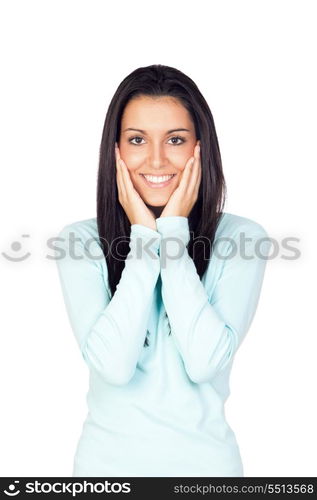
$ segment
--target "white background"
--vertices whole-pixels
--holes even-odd
[[[53,253],[45,245],[65,224],[96,216],[95,202],[99,146],[105,115],[111,98],[122,79],[137,67],[158,63],[177,67],[195,81],[209,104],[215,121],[228,189],[225,211],[250,218],[263,225],[280,246],[278,256],[268,263],[258,310],[248,334],[236,356],[231,375],[231,394],[226,404],[226,416],[237,437],[246,476],[317,476],[316,387],[317,378],[316,277],[316,71],[316,1],[289,1],[146,1],[29,1],[2,1],[0,5],[1,89],[0,98],[1,155],[0,204],[1,230],[0,249],[12,256],[31,255],[21,262],[13,262],[0,254],[1,320],[0,379],[1,383],[0,476],[71,476],[73,457],[86,413],[86,394],[88,387],[88,371],[73,337],[61,293],[55,261],[46,258]],[[282,259],[291,252],[283,250],[281,240],[287,237],[297,238],[301,256],[296,260]],[[14,240],[23,244],[20,251],[10,248]]]

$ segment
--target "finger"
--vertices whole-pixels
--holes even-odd
[[[195,174],[197,170],[196,166],[197,162],[197,158],[196,149],[194,149],[194,156],[189,159],[186,165],[185,170],[183,177],[183,183],[182,187],[183,187],[185,193],[190,195],[192,192],[196,183],[196,176]]]
[[[201,171],[200,153],[199,146],[197,145],[194,150],[194,163],[193,163],[191,176],[188,183],[188,192],[192,192],[196,191],[197,186],[200,181]]]
[[[188,187],[189,180],[191,175],[192,167],[194,162],[194,158],[192,157],[190,157],[186,163],[182,175],[178,188],[180,190],[185,191],[183,192],[187,191]]]
[[[194,197],[195,195],[197,199],[201,182],[202,172],[201,165],[199,165],[198,170],[198,176],[196,184],[194,190]]]
[[[135,191],[134,188],[128,169],[124,161],[121,159],[120,161],[122,176],[126,193],[128,196],[130,194],[131,196],[132,191]]]
[[[122,172],[122,168],[121,163],[119,148],[115,147],[116,165],[116,175],[118,190],[119,198],[126,198],[126,190]]]
[[[120,152],[117,142],[115,144],[115,158],[117,162],[120,158]]]

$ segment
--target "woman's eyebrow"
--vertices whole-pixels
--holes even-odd
[[[190,130],[185,128],[179,128],[175,129],[172,129],[167,131],[167,134],[169,134],[173,132],[184,131],[190,132]],[[124,129],[123,132],[131,130],[132,131],[137,131],[143,134],[146,134],[146,131],[140,129],[134,128],[129,128],[131,127]]]

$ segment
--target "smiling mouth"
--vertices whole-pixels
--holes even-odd
[[[176,175],[176,174],[167,175],[161,176],[153,176],[144,174],[140,174],[141,176],[144,180],[147,186],[154,188],[159,188],[164,187],[170,184],[172,180]]]

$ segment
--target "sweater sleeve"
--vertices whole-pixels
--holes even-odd
[[[71,224],[64,227],[58,236],[58,255],[55,256],[64,300],[71,326],[83,357],[89,368],[96,370],[108,383],[119,385],[128,383],[135,371],[139,356],[143,348],[147,330],[147,326],[153,298],[153,294],[160,270],[159,251],[160,233],[140,224],[131,225],[129,249],[119,283],[112,298],[109,291],[107,267],[100,243],[87,246],[87,236],[83,236],[80,227]],[[99,248],[98,257],[94,254],[94,248]]]
[[[234,243],[223,262],[221,273],[215,286],[209,295],[201,281],[192,258],[188,254],[187,245],[190,239],[188,218],[179,216],[156,218],[157,228],[161,235],[160,253],[162,286],[162,297],[168,316],[174,341],[182,357],[187,374],[193,382],[199,383],[210,381],[229,364],[251,325],[257,306],[263,281],[267,258],[271,243],[263,227],[256,223],[250,226],[240,227],[231,238]],[[245,232],[246,240],[244,248],[239,245],[241,232]],[[211,258],[208,265],[214,265]],[[256,243],[260,238],[265,238],[260,242]],[[205,287],[208,289],[208,279]]]

